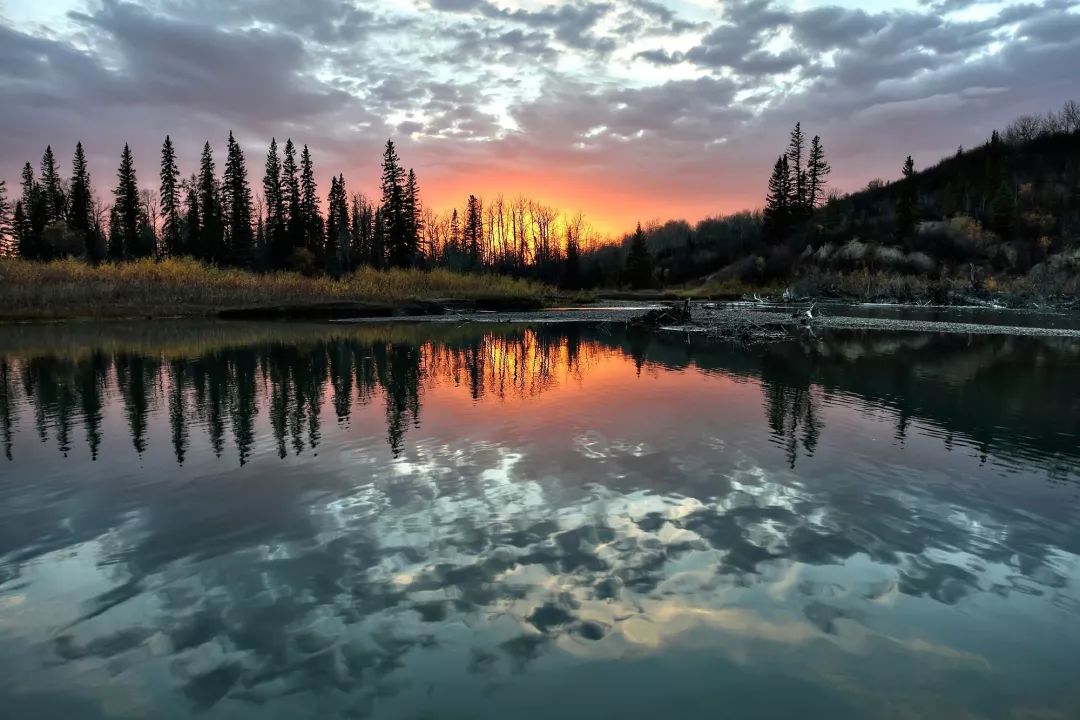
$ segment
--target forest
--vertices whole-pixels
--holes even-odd
[[[109,204],[93,190],[82,143],[75,145],[70,178],[63,177],[51,146],[46,148],[37,170],[24,163],[19,196],[11,199],[0,182],[0,254],[37,262],[75,257],[93,263],[189,257],[209,265],[263,272],[289,270],[312,276],[340,277],[361,269],[446,269],[464,272],[492,272],[557,285],[567,290],[681,288],[706,294],[782,287],[801,295],[835,294],[914,299],[961,287],[973,292],[1037,286],[1045,294],[1076,294],[1080,272],[1080,105],[1070,100],[1059,112],[1021,117],[977,147],[958,151],[929,168],[917,169],[911,157],[897,159],[901,175],[893,181],[872,180],[863,190],[844,195],[828,189],[830,168],[820,136],[807,138],[799,123],[768,173],[763,208],[704,219],[692,225],[684,220],[648,224],[619,239],[600,237],[580,213],[570,214],[523,196],[467,197],[462,207],[438,211],[424,205],[416,172],[403,163],[392,140],[387,141],[382,159],[379,198],[347,192],[344,174],[333,176],[323,204],[309,147],[270,140],[260,187],[255,191],[241,148],[230,132],[221,174],[210,142],[203,145],[197,173],[181,178],[175,146],[167,135],[161,149],[156,192],[140,185],[131,148],[124,146]]]

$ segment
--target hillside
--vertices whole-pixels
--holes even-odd
[[[905,162],[902,178],[889,182],[871,181],[865,189],[845,195],[833,195],[817,207],[778,225],[769,223],[769,209],[704,220],[692,226],[684,221],[671,221],[642,230],[654,263],[654,286],[721,288],[791,288],[798,294],[842,294],[904,299],[987,292],[1009,292],[1029,296],[1076,295],[1080,289],[1080,126],[1063,122],[1063,115],[1021,119],[976,148],[962,150],[923,170]],[[583,260],[584,276],[595,284],[619,284],[619,268],[633,239],[629,235],[620,246],[595,251]]]

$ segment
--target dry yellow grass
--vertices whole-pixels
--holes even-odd
[[[416,300],[447,299],[539,299],[553,292],[548,286],[498,275],[457,273],[441,269],[427,271],[415,269],[378,271],[366,268],[339,279],[323,277],[312,278],[289,272],[258,274],[236,269],[214,267],[189,259],[148,260],[93,266],[72,259],[41,263],[3,257],[0,261],[0,319],[107,318],[136,316],[203,315],[227,308],[343,301],[364,301],[393,304]]]

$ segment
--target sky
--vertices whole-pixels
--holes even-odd
[[[977,143],[1018,115],[1056,110],[1067,99],[1080,99],[1080,0],[982,2],[978,0],[796,0],[571,0],[138,0],[0,0],[0,177],[16,188],[22,163],[37,164],[46,144],[52,144],[67,173],[75,141],[84,142],[96,191],[107,198],[123,144],[130,142],[143,185],[155,187],[162,139],[171,133],[184,172],[194,171],[203,142],[210,139],[220,167],[230,129],[246,151],[253,186],[258,188],[270,137],[310,145],[325,193],[329,173],[344,173],[349,190],[375,193],[383,144],[393,137],[405,165],[415,168],[426,205],[437,209],[463,205],[466,195],[525,194],[571,212],[582,211],[600,232],[624,232],[640,221],[706,217],[761,206],[770,169],[797,120],[808,136],[820,135],[833,169],[831,186],[843,192],[858,189],[874,178],[894,178],[908,153],[920,167]]]

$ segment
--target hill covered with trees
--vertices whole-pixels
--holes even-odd
[[[1080,105],[1068,101],[1060,112],[1020,118],[976,148],[959,150],[930,168],[916,169],[910,156],[898,159],[899,178],[891,182],[871,181],[865,189],[845,195],[825,191],[830,168],[821,141],[814,137],[807,148],[800,125],[793,130],[788,148],[773,166],[763,210],[707,219],[692,225],[684,221],[671,221],[640,230],[654,269],[647,287],[685,286],[711,288],[789,287],[797,294],[834,293],[912,299],[950,293],[1011,289],[1044,295],[1077,294],[1080,283]],[[618,245],[600,248],[582,259],[583,274],[592,285],[631,284],[624,272],[636,239],[630,234]]]

